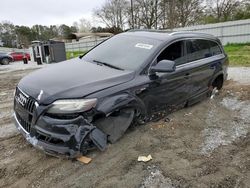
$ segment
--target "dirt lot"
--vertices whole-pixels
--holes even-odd
[[[247,77],[242,77],[237,82],[237,71],[242,74],[242,70],[235,68],[230,70],[236,81],[227,81],[222,92],[212,100],[208,99],[192,107],[180,110],[168,116],[170,121],[163,120],[130,129],[126,135],[118,142],[109,146],[105,152],[93,151],[88,156],[93,158],[92,163],[85,165],[79,162],[56,158],[48,156],[32,147],[16,130],[12,121],[12,99],[15,86],[20,79],[34,69],[21,70],[5,68],[0,68],[0,187],[126,187],[209,187],[250,187],[250,84],[249,80],[250,69],[244,70]],[[153,159],[147,163],[137,162],[137,156],[152,154]]]

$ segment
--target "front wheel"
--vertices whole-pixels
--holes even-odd
[[[134,118],[135,112],[135,110],[133,109],[124,109],[116,111],[109,116],[107,117],[105,117],[95,121],[94,124],[94,125],[106,134],[108,135],[108,141],[112,143],[116,142],[116,141],[122,137],[128,128],[132,123]]]
[[[10,62],[11,61],[7,58],[3,58],[5,59],[2,59],[1,63],[4,65],[8,65]]]

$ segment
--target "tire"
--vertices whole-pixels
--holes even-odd
[[[222,89],[224,81],[223,79],[223,75],[219,75],[213,82],[209,88],[210,91],[208,93],[208,98],[209,96],[212,100],[214,97],[219,91],[220,90]]]
[[[219,75],[214,81],[212,84],[212,87],[215,88],[215,87],[219,90],[223,87],[223,83],[224,79],[223,81],[223,75]]]
[[[1,62],[1,64],[6,65],[8,65],[10,62],[11,61],[7,58],[3,58]]]

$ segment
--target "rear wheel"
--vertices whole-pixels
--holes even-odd
[[[212,86],[214,89],[216,87],[219,91],[223,86],[223,75],[220,75],[213,81]]]
[[[8,65],[10,62],[11,61],[7,58],[3,58],[1,62],[3,65]]]
[[[223,76],[224,75],[219,75],[213,82],[211,86],[209,88],[210,90],[209,95],[212,100],[214,97],[218,92],[218,90],[220,90],[223,86],[223,81],[224,83]]]

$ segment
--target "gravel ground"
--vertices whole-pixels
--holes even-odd
[[[244,84],[249,85],[250,83],[250,67],[230,67],[228,70],[228,79],[231,79],[236,81],[242,84]]]
[[[129,129],[126,135],[116,143],[108,146],[105,152],[94,151],[88,154],[93,160],[88,166],[79,162],[56,158],[48,156],[32,147],[16,130],[12,122],[12,105],[14,88],[20,79],[38,67],[35,63],[24,65],[15,63],[8,66],[0,66],[0,183],[0,187],[108,187],[143,187],[147,188],[154,187],[203,187],[249,187],[250,183],[250,89],[250,68],[229,68],[229,79],[219,94],[213,100],[208,99],[191,107],[174,112],[168,116],[170,121],[163,120]],[[137,162],[137,156],[142,155],[150,155],[154,158],[147,163]]]
[[[5,73],[15,71],[25,70],[32,69],[37,69],[38,67],[42,68],[43,67],[48,66],[48,64],[39,65],[39,67],[36,62],[29,61],[28,64],[23,64],[23,62],[21,61],[16,61],[18,62],[13,62],[8,65],[0,65],[0,74],[3,73]]]

